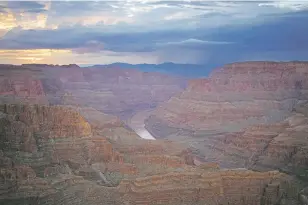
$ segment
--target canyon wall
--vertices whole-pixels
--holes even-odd
[[[68,93],[73,96],[72,100],[80,105],[87,105],[107,113],[116,115],[124,119],[128,118],[140,111],[156,107],[158,104],[167,100],[172,96],[182,91],[185,83],[185,79],[163,75],[158,73],[145,73],[130,69],[110,68],[93,68],[89,69],[84,69],[84,74],[86,83],[82,85],[82,83],[68,83],[65,85]],[[72,104],[73,103],[68,97],[64,103]]]
[[[217,162],[223,167],[232,168],[243,167],[258,170],[269,170],[278,169],[287,173],[307,178],[307,142],[306,135],[307,129],[308,63],[302,62],[289,62],[285,63],[267,62],[247,62],[227,65],[220,69],[214,70],[208,79],[191,80],[187,89],[179,95],[172,98],[167,102],[158,107],[146,121],[146,127],[154,136],[186,142],[203,160],[210,162]]]
[[[55,65],[33,64],[26,64],[21,66],[5,65],[0,65],[0,98],[2,103],[22,103],[64,105],[71,105],[85,107],[91,107],[103,112],[116,115],[125,119],[133,115],[139,111],[156,107],[158,104],[167,100],[172,96],[182,91],[186,83],[186,79],[179,77],[174,77],[157,73],[150,73],[142,72],[132,69],[110,68],[81,68],[75,64],[61,66]]]
[[[164,175],[139,178],[133,181],[127,180],[123,180],[118,188],[120,192],[129,193],[125,196],[125,200],[132,204],[197,204],[243,204],[280,204],[283,187],[278,185],[282,174],[278,172],[257,173],[245,170],[229,170],[227,171],[206,172],[200,173],[196,172],[174,173],[169,173]],[[270,197],[265,194],[261,194],[263,187],[272,191]]]
[[[247,62],[245,63],[234,63],[213,71],[209,78],[205,79],[201,79],[191,80],[187,88],[180,94],[171,98],[169,101],[163,104],[148,118],[146,127],[154,136],[163,137],[177,132],[200,131],[210,131],[221,132],[238,131],[251,125],[276,122],[283,120],[289,115],[295,105],[302,100],[307,100],[308,95],[307,93],[308,63],[300,62],[289,62],[285,63],[267,62]]]
[[[166,140],[143,140],[112,117],[92,110],[88,116],[84,117],[79,113],[88,112],[82,108],[39,105],[12,105],[6,104],[0,106],[0,139],[1,143],[0,152],[0,203],[11,204],[102,204],[197,204],[248,204],[277,204],[283,199],[288,201],[296,199],[296,194],[285,197],[287,185],[294,183],[287,176],[276,171],[262,173],[245,170],[221,170],[212,164],[202,166],[198,166],[192,163],[194,156],[185,145]]]
[[[303,182],[273,169],[301,177],[305,177],[307,147],[306,143],[307,105],[302,104],[306,98],[306,63],[271,63],[259,62],[229,65],[224,69],[213,72],[210,79],[193,80],[184,92],[177,94],[182,88],[183,79],[169,77],[158,74],[142,73],[132,70],[114,69],[81,68],[75,65],[62,66],[44,65],[0,66],[3,87],[1,92],[0,123],[0,204],[124,204],[128,205],[141,204],[188,205],[210,204],[303,205],[307,196]],[[168,139],[143,140],[119,119],[129,119],[133,113],[156,106],[174,96],[150,115],[146,121],[146,126],[156,137],[165,137]],[[219,165],[224,168],[243,167],[260,171],[254,171],[243,169],[220,169]],[[140,121],[144,116],[137,116],[130,122]],[[237,129],[231,130],[234,124]]]
[[[260,170],[264,171],[277,169],[290,174],[296,175],[304,180],[308,179],[307,171],[308,163],[307,134],[308,121],[307,110],[307,103],[296,106],[290,116],[283,121],[268,125],[262,125],[252,126],[243,130],[244,131],[233,133],[224,133],[219,135],[202,137],[199,144],[195,144],[194,146],[198,153],[203,156],[204,161],[214,161],[225,167],[244,167],[255,170]]]
[[[40,74],[40,71],[28,70],[23,68],[19,66],[7,65],[0,65],[0,99],[1,103],[25,103],[48,104],[48,102],[44,89],[42,82],[35,76]],[[32,74],[35,73],[35,75]]]

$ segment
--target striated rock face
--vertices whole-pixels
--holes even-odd
[[[101,161],[107,162],[110,161],[123,161],[121,155],[113,150],[112,146],[106,138],[93,136],[90,124],[78,113],[71,109],[58,106],[22,105],[0,105],[0,111],[1,115],[0,122],[0,133],[1,149],[17,162],[24,163],[36,168],[39,173],[44,167],[65,162],[71,167],[77,167],[91,163]]]
[[[0,65],[0,99],[2,103],[22,103],[20,102],[27,103],[31,103],[48,104],[48,101],[45,95],[44,89],[41,80],[37,79],[38,78],[33,77],[31,71],[25,70],[17,66]]]
[[[135,163],[139,163],[154,164],[159,164],[172,167],[182,167],[186,164],[185,160],[177,157],[168,156],[160,155],[149,155],[151,156],[145,155],[136,155],[133,159],[132,161]]]
[[[152,142],[148,145],[147,141],[141,140],[137,135],[126,129],[118,119],[91,109],[85,118],[75,111],[80,109],[81,113],[89,111],[89,108],[83,108],[37,105],[11,105],[5,104],[0,106],[0,134],[1,154],[0,159],[3,182],[0,187],[1,193],[0,202],[10,203],[45,204],[45,199],[54,205],[60,200],[60,204],[77,203],[73,200],[82,199],[86,204],[100,204],[110,200],[116,201],[112,204],[123,204],[119,196],[114,196],[114,189],[107,189],[94,186],[91,181],[100,181],[106,186],[116,186],[124,176],[143,176],[149,173],[154,174],[166,172],[168,168],[173,169],[185,164],[180,158],[168,156],[174,149],[170,142],[163,149],[167,156],[163,158],[154,154],[160,152],[162,143]],[[90,203],[87,196],[74,196],[75,189],[86,192],[90,186],[89,190],[101,190],[103,195],[111,195],[106,198],[97,197]],[[69,198],[62,196],[61,192],[67,192]],[[131,150],[131,156],[126,156],[126,150]],[[153,153],[147,151],[146,146],[150,146]],[[108,137],[100,135],[105,132]],[[124,138],[116,137],[123,134]],[[88,123],[94,123],[94,128]],[[152,164],[158,168],[152,169]],[[136,148],[129,149],[136,144]],[[119,146],[119,151],[114,149]],[[113,141],[114,147],[109,141]]]
[[[190,81],[187,89],[179,95],[172,97],[168,102],[161,105],[146,122],[146,126],[151,133],[158,137],[162,137],[181,132],[186,133],[197,131],[210,131],[221,132],[238,131],[251,125],[276,122],[283,120],[289,115],[296,103],[302,100],[307,100],[308,76],[308,63],[296,62],[281,63],[269,62],[249,62],[245,63],[237,63],[224,66],[223,68],[214,70],[208,79],[199,79]]]
[[[15,150],[27,152],[33,152],[39,150],[39,140],[52,140],[60,137],[67,137],[78,138],[87,136],[91,136],[91,126],[77,113],[62,107],[53,107],[33,105],[11,105],[6,104],[0,105],[1,121],[0,129],[1,131],[0,139],[4,149]]]
[[[146,125],[153,134],[170,138],[162,140],[142,140],[117,117],[110,115],[111,112],[125,119],[135,112],[155,106],[181,90],[181,80],[164,76],[119,69],[82,69],[75,65],[61,66],[39,65],[24,65],[20,67],[11,67],[9,80],[24,72],[41,84],[44,98],[51,104],[64,104],[65,106],[49,106],[44,102],[34,105],[28,105],[28,96],[20,98],[23,105],[17,104],[0,104],[0,204],[61,204],[127,204],[202,205],[206,204],[221,205],[230,204],[255,205],[296,205],[305,204],[307,194],[304,188],[305,184],[301,184],[294,178],[276,171],[268,171],[274,169],[304,177],[308,154],[306,140],[307,108],[305,104],[294,106],[306,99],[306,64],[297,63],[281,64],[257,62],[229,65],[222,71],[215,71],[209,80],[194,80],[182,94],[174,96],[167,104],[162,106],[147,119]],[[133,117],[130,123],[142,122],[147,113]],[[240,169],[222,169],[220,168],[241,167],[265,171],[261,172]],[[236,132],[230,132],[233,125],[238,125]],[[258,123],[277,122],[279,123],[265,125]],[[31,88],[29,93],[35,93],[38,89]],[[178,142],[169,140],[175,138]],[[251,127],[252,123],[259,124]]]
[[[278,172],[266,172],[262,173],[244,170],[221,170],[214,164],[201,164],[183,144],[165,140],[143,140],[121,125],[97,111],[91,110],[90,114],[85,118],[76,111],[86,112],[82,108],[35,105],[1,105],[0,138],[1,142],[0,163],[0,203],[7,204],[101,204],[171,204],[228,204],[277,204],[285,192],[284,184],[288,178]],[[288,197],[295,200],[296,193]],[[90,126],[94,121],[95,129]],[[98,119],[102,119],[98,125]]]
[[[186,80],[179,77],[173,77],[157,73],[146,73],[131,69],[109,68],[81,68],[76,65],[59,66],[55,65],[26,64],[21,66],[0,65],[0,99],[2,103],[24,103],[28,102],[34,104],[70,105],[87,107],[91,107],[105,113],[114,114],[123,118],[127,118],[139,111],[155,107],[159,103],[167,100],[175,94],[183,90]]]
[[[113,196],[117,193],[112,189],[108,189],[94,184],[86,179],[80,169],[91,168],[91,164],[99,162],[106,164],[111,163],[120,166],[123,162],[123,156],[118,152],[114,150],[106,138],[94,136],[90,125],[75,109],[56,106],[32,105],[9,105],[5,104],[0,106],[0,140],[1,144],[0,161],[1,165],[0,174],[0,204],[76,204],[80,203],[89,204],[97,204],[115,202],[112,204],[123,204],[119,201],[114,201],[120,196]],[[96,175],[104,175],[97,171]],[[126,170],[117,170],[119,172]]]
[[[67,97],[64,103],[69,104],[77,103],[80,105],[86,105],[102,111],[106,113],[117,115],[124,119],[134,114],[138,111],[151,108],[156,107],[158,103],[168,100],[169,98],[183,89],[184,79],[177,78],[156,73],[144,73],[136,70],[115,68],[90,68],[83,71],[85,79],[84,82],[67,83],[65,84],[67,92],[70,94],[71,98]]]
[[[253,168],[263,167],[269,169],[273,168],[280,169],[289,173],[293,173],[305,179],[308,179],[307,166],[308,168],[308,140],[307,136],[308,126],[308,103],[297,106],[291,116],[289,117],[282,123],[284,126],[274,134],[271,138],[267,137],[267,142],[262,149],[258,149],[253,156],[250,163]],[[268,132],[273,130],[274,125],[270,126],[266,129]]]
[[[250,62],[248,63],[239,63],[228,65],[213,72],[209,79],[191,81],[189,86],[181,95],[174,97],[155,111],[146,121],[146,126],[153,135],[182,141],[190,145],[194,153],[198,155],[205,161],[218,163],[223,168],[235,168],[242,167],[265,171],[276,169],[307,179],[307,174],[308,160],[307,140],[306,136],[308,123],[307,114],[307,94],[308,64],[299,62],[283,63],[259,62]]]
[[[278,172],[257,173],[250,171],[229,170],[227,171],[208,172],[202,173],[195,172],[175,173],[170,173],[163,175],[140,178],[133,181],[129,180],[123,180],[118,188],[120,192],[125,193],[125,201],[130,202],[127,204],[210,204],[261,204],[261,200],[268,199],[264,204],[274,204],[278,202],[283,188],[273,184],[274,180],[278,180],[283,176]],[[274,189],[270,200],[260,193],[264,187],[268,186],[270,183]]]

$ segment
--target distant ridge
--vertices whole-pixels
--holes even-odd
[[[136,64],[120,63],[116,63],[104,65],[98,65],[86,66],[81,65],[81,67],[94,67],[105,68],[116,67],[130,69],[136,69],[145,72],[157,72],[166,74],[183,76],[188,77],[194,78],[205,77],[209,75],[213,68],[205,67],[204,65],[190,64],[177,64],[169,62],[165,62],[167,63],[157,64]]]

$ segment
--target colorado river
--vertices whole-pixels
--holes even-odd
[[[146,139],[155,140],[155,138],[145,129],[144,120],[150,115],[150,111],[142,111],[133,116],[130,120],[127,120],[127,122],[128,126],[132,128],[141,138]]]
[[[139,136],[144,139],[148,139],[155,140],[155,139],[143,126],[143,129],[141,129],[135,130],[134,128],[131,129],[134,129],[134,130]]]

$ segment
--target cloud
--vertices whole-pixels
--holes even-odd
[[[24,29],[45,28],[46,26],[47,16],[46,12],[48,9],[49,2],[43,2],[21,1],[9,1],[7,2],[0,2],[0,29],[5,30],[5,33],[10,30],[15,28],[20,27]]]
[[[206,45],[221,45],[232,44],[233,42],[215,41],[210,41],[202,40],[191,38],[189,38],[189,39],[177,42],[173,42],[159,43],[156,45],[163,46],[189,46]]]
[[[260,24],[248,26],[226,27],[221,29],[210,34],[200,34],[198,39],[209,39],[213,41],[218,41],[237,42],[233,44],[224,45],[223,49],[216,47],[206,48],[205,46],[200,50],[206,58],[201,58],[198,63],[218,65],[237,61],[258,60],[307,60],[308,48],[308,28],[305,22],[308,22],[308,13],[303,11],[304,12],[290,13],[273,16],[273,20]]]
[[[66,49],[33,49],[31,50],[0,50],[0,62],[3,64],[22,64],[27,63],[50,64],[67,64],[71,63],[82,64],[110,64],[116,62],[124,62],[128,63],[135,64],[142,62],[153,64],[158,63],[157,57],[150,53],[144,53],[137,55],[133,53],[125,52],[118,53],[107,51],[103,51],[96,53],[75,53],[70,50]]]
[[[306,1],[296,1],[290,0],[288,1],[274,1],[270,2],[260,3],[259,6],[264,7],[273,7],[283,9],[289,9],[297,11],[300,11],[308,9],[308,2]]]
[[[60,55],[53,51],[51,55],[56,57],[43,56],[41,60],[62,62],[72,60],[87,61],[91,60],[109,62],[110,59],[124,61],[156,62],[167,61],[191,63],[216,64],[248,59],[265,58],[279,59],[300,56],[307,51],[307,31],[305,24],[307,20],[306,2],[284,1],[250,2],[236,1],[232,2],[202,1],[188,1],[128,0],[126,1],[60,1],[38,2],[6,2],[0,3],[0,50],[11,51],[24,51],[23,56],[28,51],[44,52],[48,50],[68,51]]]
[[[168,42],[172,40],[184,40],[190,37],[191,31],[173,30],[151,31],[139,32],[126,29],[127,25],[123,25],[110,28],[109,26],[103,25],[92,27],[88,27],[79,25],[68,27],[64,27],[52,30],[48,29],[32,30],[23,30],[19,28],[13,29],[0,39],[0,49],[41,49],[45,48],[54,49],[71,49],[83,47],[87,47],[89,42],[93,42],[103,44],[106,50],[124,52],[129,52],[152,51],[158,42]]]
[[[46,5],[44,2],[26,1],[9,1],[7,2],[1,2],[0,5],[1,10],[9,10],[15,12],[23,12],[36,13],[45,12],[46,10]]]
[[[105,47],[103,43],[95,41],[88,41],[90,42],[86,42],[86,44],[84,46],[73,49],[72,50],[77,53],[81,54],[88,53],[98,53],[102,51]]]

